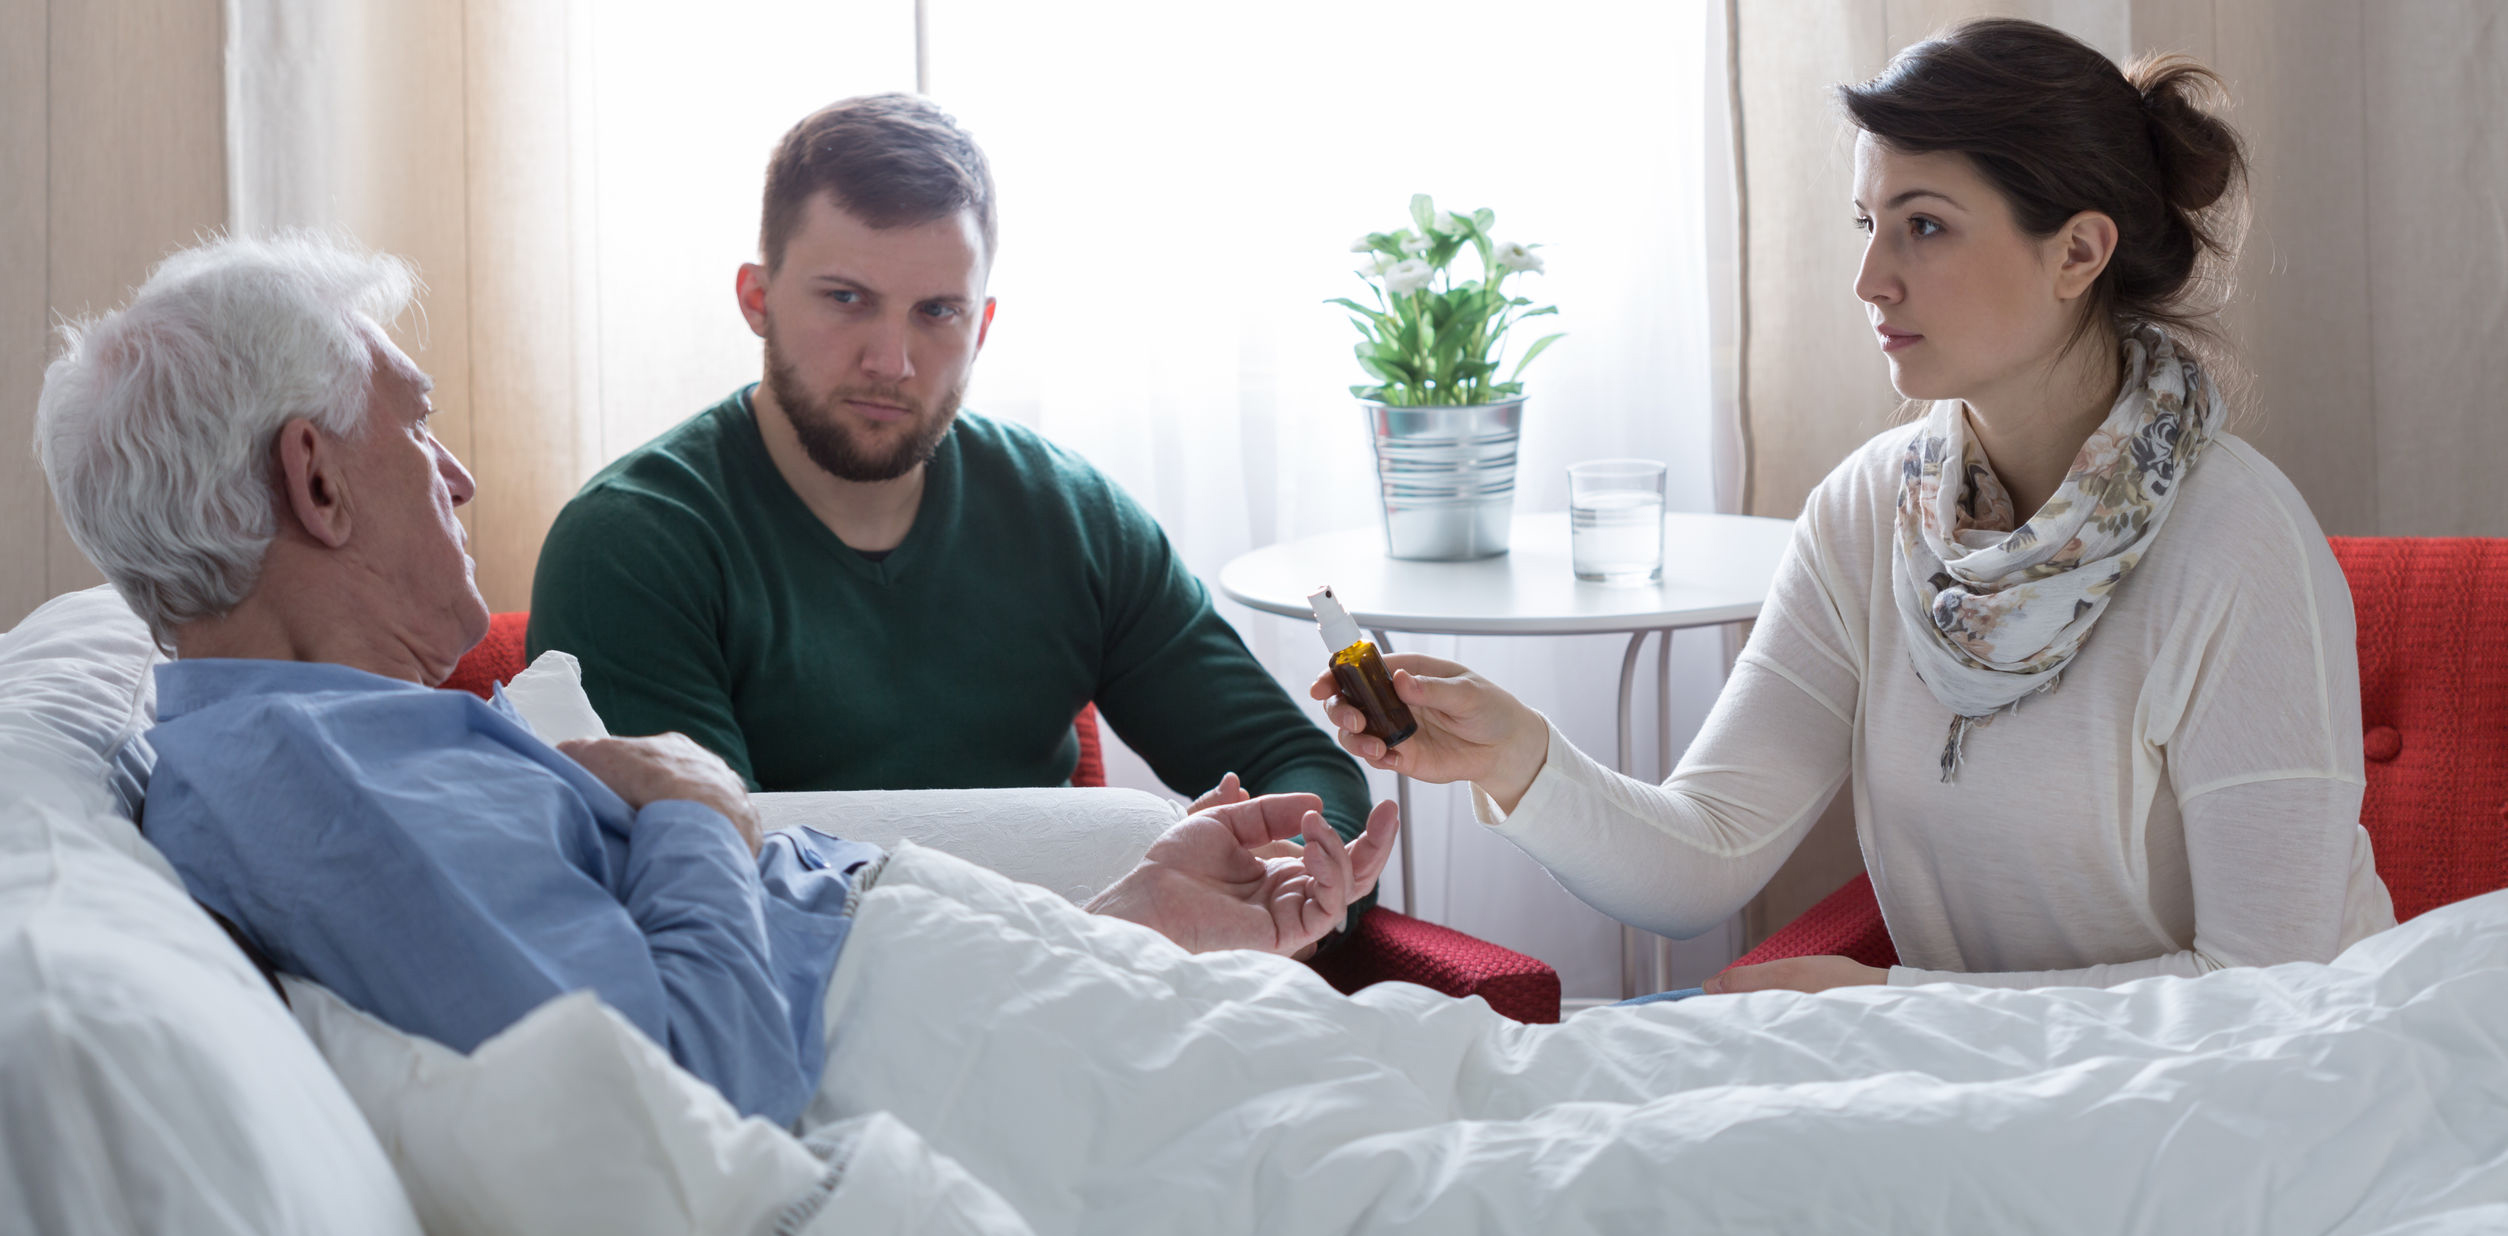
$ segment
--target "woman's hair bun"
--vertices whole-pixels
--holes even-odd
[[[2217,73],[2182,53],[2145,56],[2123,67],[2124,78],[2140,93],[2163,180],[2163,194],[2172,206],[2189,213],[2202,211],[2217,202],[2234,187],[2246,164],[2240,140],[2232,129],[2212,113],[2227,102],[2227,92]]]

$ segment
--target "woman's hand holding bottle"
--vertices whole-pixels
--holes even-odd
[[[1331,672],[1320,675],[1309,690],[1313,698],[1324,701],[1342,747],[1373,766],[1434,784],[1470,780],[1491,796],[1502,810],[1512,811],[1547,760],[1548,722],[1506,691],[1457,663],[1420,654],[1400,653],[1383,656],[1398,696],[1411,710],[1420,727],[1408,740],[1393,748],[1362,732],[1366,723],[1360,710],[1341,701]]]

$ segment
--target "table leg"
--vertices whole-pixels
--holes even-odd
[[[1396,798],[1400,827],[1396,837],[1401,887],[1399,913],[1416,917],[1412,834],[1414,823],[1410,805],[1410,778],[1397,773]],[[1371,630],[1370,634],[1381,653],[1391,654],[1394,650],[1384,630]]]
[[[1657,715],[1658,737],[1655,776],[1658,781],[1668,777],[1672,764],[1672,744],[1670,732],[1670,657],[1675,631],[1667,628],[1661,632],[1657,647]],[[1672,958],[1670,941],[1660,935],[1651,938],[1652,954],[1652,982],[1649,991],[1668,991],[1673,985],[1671,974]]]
[[[1632,701],[1635,669],[1645,640],[1653,631],[1639,631],[1632,634],[1626,650],[1620,675],[1617,714],[1617,756],[1616,769],[1624,775],[1633,775]],[[1638,996],[1641,981],[1634,968],[1640,951],[1640,930],[1623,922],[1620,926],[1620,963],[1622,999]]]

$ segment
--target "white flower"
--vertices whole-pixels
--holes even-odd
[[[1457,219],[1450,211],[1438,210],[1431,219],[1431,228],[1440,234],[1453,235],[1458,231]]]
[[[1368,253],[1374,250],[1371,235],[1363,234],[1351,242],[1349,251],[1353,253]]]
[[[1384,271],[1382,276],[1385,290],[1388,294],[1399,295],[1411,293],[1425,287],[1435,272],[1426,262],[1416,257],[1402,259]]]
[[[1504,241],[1493,244],[1492,259],[1500,268],[1509,271],[1541,272],[1545,270],[1545,264],[1542,258],[1532,252],[1528,246],[1515,241]]]
[[[1410,234],[1406,230],[1400,241],[1400,248],[1404,253],[1415,257],[1425,253],[1430,247],[1430,242],[1427,238]]]

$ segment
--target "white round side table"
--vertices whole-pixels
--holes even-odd
[[[1716,514],[1667,513],[1664,520],[1664,570],[1659,582],[1637,585],[1603,585],[1576,580],[1571,567],[1569,516],[1557,511],[1516,515],[1508,554],[1466,562],[1405,561],[1386,557],[1382,531],[1374,526],[1331,532],[1251,551],[1227,563],[1219,577],[1222,594],[1251,608],[1293,619],[1311,620],[1306,597],[1328,581],[1384,651],[1393,651],[1387,632],[1447,635],[1565,635],[1630,632],[1619,681],[1616,769],[1627,774],[1633,767],[1631,704],[1636,667],[1646,638],[1658,634],[1658,768],[1670,768],[1669,645],[1673,631],[1755,619],[1793,531],[1791,520]],[[1407,778],[1396,779],[1405,826],[1398,846],[1406,913],[1413,887]],[[1621,927],[1623,994],[1636,995],[1636,928]]]

